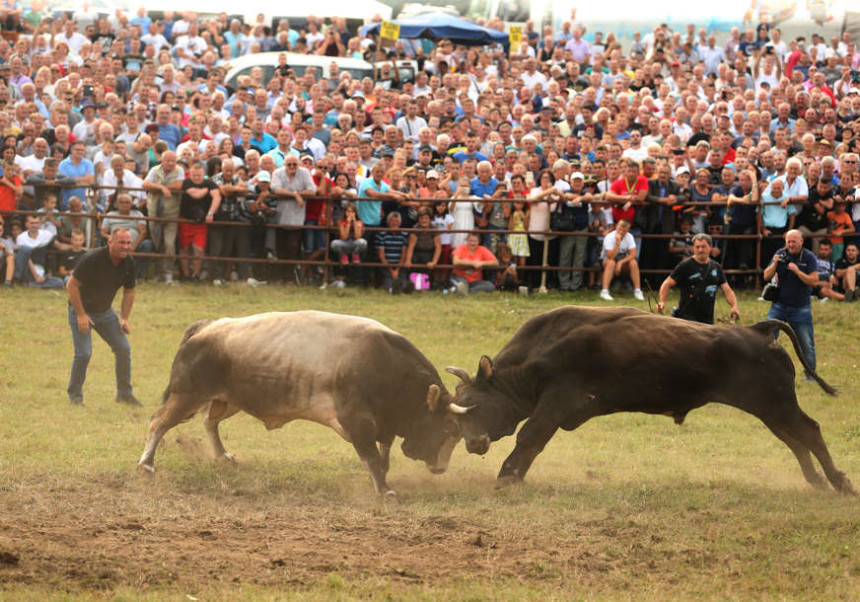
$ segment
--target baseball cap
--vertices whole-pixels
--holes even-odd
[[[585,175],[580,172],[574,172],[570,177],[571,180],[580,179],[584,180],[584,176]]]
[[[439,179],[439,173],[436,169],[431,169],[426,172],[425,179]]]
[[[266,182],[271,183],[271,175],[268,171],[262,170],[256,176],[258,184],[260,182]]]
[[[429,152],[433,152],[433,150],[432,146],[426,145],[421,145],[419,148],[419,152],[425,152],[425,151]]]

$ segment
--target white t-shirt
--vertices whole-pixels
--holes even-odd
[[[619,251],[615,258],[616,261],[624,258],[631,252],[635,251],[636,247],[635,240],[632,234],[628,232],[621,241]],[[601,252],[601,260],[606,259],[607,255],[607,251],[614,249],[616,244],[616,231],[611,231],[605,235]]]

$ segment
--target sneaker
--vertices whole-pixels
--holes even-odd
[[[600,292],[599,297],[604,300],[607,301],[614,301],[614,298],[612,297],[607,289],[602,289]]]
[[[217,278],[213,280],[213,284],[214,286],[219,287],[223,285],[223,281],[220,279]]]
[[[829,298],[825,297],[821,297],[823,298],[819,298],[819,302],[821,303],[825,303],[829,301]]]
[[[853,302],[856,298],[856,293],[854,289],[849,289],[845,291],[844,296],[844,302],[847,303]]]
[[[4,284],[4,289],[5,289],[9,290],[13,288],[13,284],[12,281],[5,281]]]
[[[855,287],[853,290],[853,301],[855,301],[860,300],[860,287]]]
[[[268,261],[276,261],[277,259],[276,255],[271,251],[267,251],[267,252],[266,256]]]
[[[355,265],[356,264],[360,263],[360,256],[358,253],[354,253],[352,256],[352,261]]]
[[[641,290],[642,289],[635,289],[634,292],[634,297],[636,300],[643,301],[645,300],[644,296]]]
[[[344,265],[348,264],[349,262],[348,256],[346,254],[342,254],[340,257],[340,263]]]
[[[116,399],[116,402],[119,403],[134,407],[143,407],[143,405],[133,394],[128,396],[120,397],[119,395]]]
[[[469,285],[465,282],[458,282],[456,285],[456,292],[461,295],[469,295]]]
[[[267,281],[260,281],[252,277],[250,277],[246,280],[246,284],[251,287],[255,288],[259,286],[267,284]]]
[[[334,282],[333,286],[334,286],[337,288],[345,288],[345,281],[341,280],[338,280]]]

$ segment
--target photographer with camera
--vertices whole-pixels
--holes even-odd
[[[815,371],[816,361],[813,324],[810,299],[812,289],[818,282],[817,260],[811,251],[803,248],[803,237],[799,230],[792,229],[785,233],[785,246],[776,252],[763,274],[765,280],[770,281],[776,274],[778,289],[775,293],[765,294],[765,298],[773,302],[768,314],[768,319],[775,319],[787,322],[797,334],[803,352],[811,368]],[[777,330],[774,337],[779,335]]]
[[[664,281],[660,287],[657,311],[663,314],[670,289],[677,285],[680,290],[679,304],[672,313],[672,317],[709,324],[714,324],[714,307],[717,289],[720,289],[731,307],[731,317],[735,320],[740,318],[737,298],[727,281],[720,264],[711,258],[712,239],[708,234],[700,233],[693,236],[693,256],[681,262]]]

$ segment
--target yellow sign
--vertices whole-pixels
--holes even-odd
[[[522,30],[521,26],[511,26],[509,30],[510,52],[512,54],[517,54],[520,50],[520,46],[522,38]]]
[[[382,46],[393,46],[394,42],[400,38],[400,25],[396,23],[387,21],[382,21],[380,27],[380,35]]]

